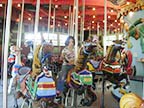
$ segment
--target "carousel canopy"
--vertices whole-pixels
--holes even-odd
[[[78,22],[81,23],[81,19],[83,14],[83,1],[85,1],[85,11],[84,28],[87,29],[92,29],[96,30],[97,26],[97,24],[98,22],[100,26],[99,27],[103,29],[104,23],[104,1],[106,0],[79,0],[79,4],[78,17],[79,18]],[[55,13],[55,26],[61,26],[66,29],[69,23],[70,16],[70,12],[73,12],[74,0],[52,0],[51,18],[52,20],[54,15],[53,11],[55,7],[56,10]],[[122,5],[126,4],[128,2],[133,2],[133,3],[137,0],[108,0],[107,3],[107,25],[108,27],[113,25],[114,26],[110,28],[116,28],[121,25],[118,24],[119,22],[117,18],[117,15]],[[24,15],[23,22],[26,24],[33,24],[35,19],[36,5],[37,0],[24,0]],[[49,4],[50,0],[40,0],[39,25],[45,26],[47,27],[48,18],[49,12]],[[12,0],[12,18],[11,16],[12,21],[17,22],[19,22],[22,8],[22,2],[23,0]],[[0,0],[0,16],[3,20],[5,13],[4,15],[5,6],[7,6],[7,0]],[[69,11],[69,7],[71,7],[71,11]],[[52,24],[53,23],[51,19],[51,26]],[[80,29],[80,25],[79,23],[79,27]]]

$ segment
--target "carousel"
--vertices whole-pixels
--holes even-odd
[[[1,76],[0,107],[5,108],[83,108],[81,107],[90,108],[144,108],[144,63],[144,0],[0,0],[0,19],[1,27],[0,25],[1,43]],[[69,63],[68,58],[62,58],[63,50],[67,44],[70,44],[69,37],[74,39],[73,67],[65,74],[62,73],[64,61]]]

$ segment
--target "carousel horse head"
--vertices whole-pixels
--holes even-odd
[[[29,41],[25,41],[24,44],[26,47],[31,47],[32,46],[33,48],[33,41],[27,40]]]
[[[89,55],[90,54],[96,50],[95,48],[97,47],[96,43],[92,42],[88,42],[90,43],[85,43],[83,47],[83,49],[84,53]]]

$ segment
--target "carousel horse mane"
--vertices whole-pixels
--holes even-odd
[[[123,95],[121,99],[120,100],[120,108],[143,108],[144,102],[144,100],[140,97],[137,95],[133,93],[129,93],[124,95]]]
[[[47,42],[45,42],[41,45],[37,45],[37,46],[34,52],[34,56],[33,60],[32,69],[33,73],[32,71],[32,76],[33,78],[39,74],[40,74],[42,65],[48,65],[48,63],[50,63],[50,58],[52,55],[52,48],[54,47]],[[48,58],[49,60],[47,60]]]
[[[32,76],[33,78],[38,75],[41,70],[41,66],[40,59],[38,57],[39,51],[41,47],[41,45],[38,45],[35,50],[34,53],[34,55],[32,67]]]
[[[94,49],[92,48],[97,46],[95,45],[90,44],[92,43],[86,43],[85,45],[81,47],[78,54],[78,58],[77,59],[75,69],[74,67],[75,72],[78,72],[84,69],[85,69],[86,64],[87,60],[87,58],[93,51],[92,50]]]

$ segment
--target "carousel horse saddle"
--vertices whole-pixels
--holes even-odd
[[[84,85],[92,85],[93,81],[92,80],[92,73],[85,69],[79,72],[80,73],[73,72],[72,75],[72,80],[75,80],[75,82],[79,82],[79,84]]]
[[[27,75],[30,74],[31,70],[31,68],[24,66],[25,67],[21,67],[18,69],[19,81],[22,82]]]
[[[28,89],[29,91],[33,99],[34,98],[38,99],[41,98],[48,98],[55,97],[56,95],[56,86],[54,81],[52,77],[48,76],[44,73],[42,72],[41,74],[37,76],[36,81],[35,79],[34,84],[31,78],[27,80],[29,81],[27,83]]]
[[[46,97],[44,98],[55,97],[56,95],[56,86],[54,81],[53,78],[48,76],[44,74],[40,74],[37,78],[36,80],[37,86],[37,90],[36,94],[38,98],[39,98]]]
[[[107,62],[104,61],[102,64],[102,71],[110,73],[121,73],[121,67],[120,63],[116,62],[111,63]]]

